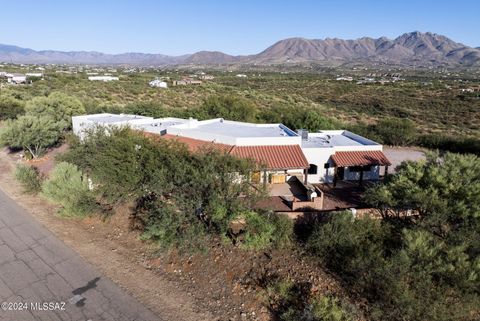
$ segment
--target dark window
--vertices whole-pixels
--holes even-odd
[[[324,165],[324,169],[326,169],[330,168],[330,164],[329,163],[325,163]]]
[[[312,174],[313,175],[317,174],[318,170],[318,169],[317,165],[313,164],[310,164],[310,166],[308,170],[308,174]]]
[[[371,170],[371,166],[369,165],[365,166],[353,166],[349,167],[349,171],[352,172],[369,171]]]

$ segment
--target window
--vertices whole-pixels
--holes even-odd
[[[329,169],[330,168],[330,164],[328,162],[324,164],[324,169]]]
[[[366,166],[353,166],[349,167],[349,171],[352,172],[369,171],[370,171],[372,166],[368,165]]]
[[[308,171],[308,174],[312,174],[313,175],[317,174],[318,170],[318,169],[317,165],[313,164],[310,164]]]

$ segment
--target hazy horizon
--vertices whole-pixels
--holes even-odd
[[[314,39],[334,38],[353,39],[364,37],[377,38],[383,36],[393,39],[404,33],[413,31],[430,32],[440,34],[471,47],[480,47],[480,42],[472,30],[480,30],[480,19],[475,18],[480,9],[480,2],[465,0],[455,2],[426,0],[419,3],[411,0],[393,3],[344,1],[340,5],[335,1],[297,1],[294,5],[283,1],[264,1],[260,3],[250,0],[239,3],[228,3],[217,1],[171,3],[162,1],[151,3],[147,1],[105,1],[99,4],[91,0],[65,2],[55,1],[43,2],[30,0],[20,3],[4,3],[2,21],[6,31],[0,38],[0,43],[38,50],[83,51],[95,51],[112,54],[136,52],[178,56],[204,50],[219,51],[233,55],[246,55],[258,53],[279,40],[295,37]]]

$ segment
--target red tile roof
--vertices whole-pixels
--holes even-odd
[[[269,145],[267,146],[234,146],[230,152],[230,154],[241,158],[248,158],[252,159],[258,163],[264,165],[266,169],[289,169],[308,168],[309,164],[302,151],[299,145],[281,145],[279,146]]]
[[[179,142],[186,144],[190,151],[195,152],[204,147],[211,147],[240,158],[245,158],[252,159],[266,169],[272,170],[275,169],[291,169],[308,168],[309,164],[304,155],[299,145],[286,145],[276,146],[272,145],[264,146],[233,146],[224,144],[220,144],[209,141],[204,141],[196,139],[168,134],[167,134],[160,137],[167,139],[173,139]]]
[[[332,154],[332,159],[336,166],[342,167],[355,166],[378,165],[391,165],[391,163],[382,151],[346,151],[342,152],[336,152],[333,156]]]

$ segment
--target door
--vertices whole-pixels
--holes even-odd
[[[344,180],[345,168],[343,167],[338,167],[337,170],[337,179],[340,180]]]

